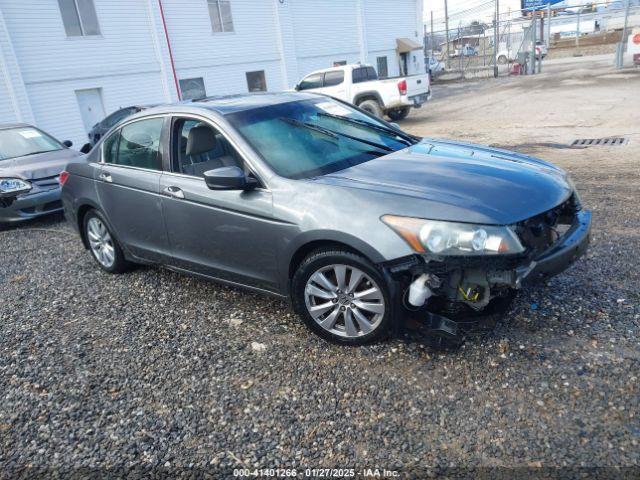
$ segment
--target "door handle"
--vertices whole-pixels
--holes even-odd
[[[112,177],[109,173],[104,172],[99,174],[99,179],[109,183],[112,183],[113,180]]]
[[[179,199],[184,199],[185,197],[184,193],[179,187],[173,186],[167,186],[163,191],[166,195]]]

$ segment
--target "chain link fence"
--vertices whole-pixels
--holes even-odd
[[[571,8],[548,5],[535,11],[501,14],[489,24],[476,21],[464,26],[430,31],[425,28],[425,52],[429,68],[435,81],[449,81],[484,78],[497,76],[533,74],[541,71],[546,61],[570,57],[613,54],[620,50],[626,65],[633,64],[634,39],[638,41],[640,30],[640,0],[625,1],[593,3]]]

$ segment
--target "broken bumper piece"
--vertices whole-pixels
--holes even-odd
[[[522,284],[530,284],[558,274],[564,271],[586,252],[590,240],[591,218],[591,212],[587,211],[580,211],[576,217],[576,221],[573,225],[560,241],[550,249],[534,260],[530,266],[519,272],[518,282]]]

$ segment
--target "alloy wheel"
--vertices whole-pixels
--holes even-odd
[[[310,276],[305,288],[305,301],[307,310],[313,319],[324,329],[333,334],[341,337],[352,338],[364,336],[376,330],[383,320],[385,312],[384,296],[380,288],[372,278],[361,270],[350,265],[335,264],[323,267]]]
[[[95,257],[101,265],[106,268],[110,268],[114,265],[115,259],[115,251],[113,239],[106,227],[100,219],[96,217],[91,217],[87,223],[87,234],[90,247]]]

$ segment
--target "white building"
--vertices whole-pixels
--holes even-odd
[[[328,67],[338,62],[373,64],[389,76],[399,75],[401,67],[409,73],[425,72],[422,51],[400,52],[407,43],[421,43],[422,0],[0,0],[0,123],[19,121],[32,123],[62,139],[71,139],[77,147],[86,142],[86,132],[107,114],[123,106],[177,101],[180,89],[182,98],[263,90],[277,91],[290,88],[303,76],[313,70]]]

